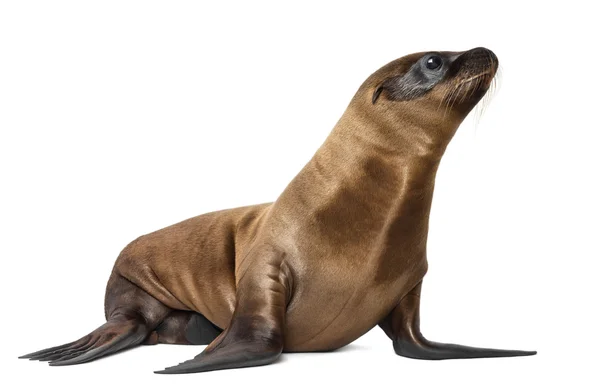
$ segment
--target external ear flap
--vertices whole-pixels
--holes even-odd
[[[384,88],[381,84],[380,86],[378,86],[373,94],[372,99],[372,104],[376,104],[375,103],[379,97]]]

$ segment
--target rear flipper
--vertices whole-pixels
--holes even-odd
[[[420,283],[404,297],[399,304],[379,325],[393,341],[395,352],[399,355],[410,358],[431,360],[477,358],[506,357],[525,356],[534,355],[538,352],[532,351],[508,350],[480,348],[432,342],[424,338],[420,331],[420,325],[419,314],[421,283]]]
[[[50,361],[50,366],[55,366],[72,365],[87,362],[132,346],[141,343],[146,337],[150,330],[138,319],[115,318],[110,320],[91,333],[76,341],[63,345],[46,349],[19,357],[42,361]]]
[[[108,321],[91,333],[74,342],[28,354],[20,357],[43,361],[50,361],[50,365],[57,366],[78,364],[94,360],[99,358],[139,344],[166,318],[171,310],[156,299],[126,279],[113,272],[108,283],[106,295],[106,310]]]
[[[195,312],[175,310],[170,313],[155,330],[150,333],[143,343],[146,345],[153,345],[158,343],[169,344],[194,345],[209,345],[223,331],[213,324],[201,314]]]

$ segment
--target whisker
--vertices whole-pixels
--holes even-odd
[[[473,115],[475,123],[476,129],[482,117],[494,96],[497,94],[499,86],[500,68],[498,68],[495,76],[491,81],[490,86],[482,98],[480,102],[476,105],[474,115]]]

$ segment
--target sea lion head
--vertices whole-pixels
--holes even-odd
[[[462,52],[425,52],[413,54],[400,58],[386,65],[373,74],[363,85],[362,99],[364,104],[371,104],[377,112],[394,116],[406,122],[425,122],[438,129],[455,130],[458,126],[489,89],[498,68],[498,59],[492,51],[481,47]]]

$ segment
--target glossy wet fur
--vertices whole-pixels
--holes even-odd
[[[488,50],[480,48],[463,53],[439,52],[413,54],[385,65],[366,80],[323,145],[273,204],[265,204],[205,214],[142,237],[131,243],[119,256],[107,288],[106,307],[107,323],[77,343],[27,356],[55,360],[56,365],[84,362],[139,343],[212,343],[197,357],[160,373],[185,373],[268,364],[283,351],[308,351],[331,350],[350,343],[379,323],[394,343],[396,353],[408,357],[428,359],[490,357],[526,355],[533,353],[474,348],[429,342],[420,334],[418,312],[421,282],[427,270],[426,249],[429,214],[437,168],[446,147],[463,119],[485,93],[497,69],[497,58]]]

